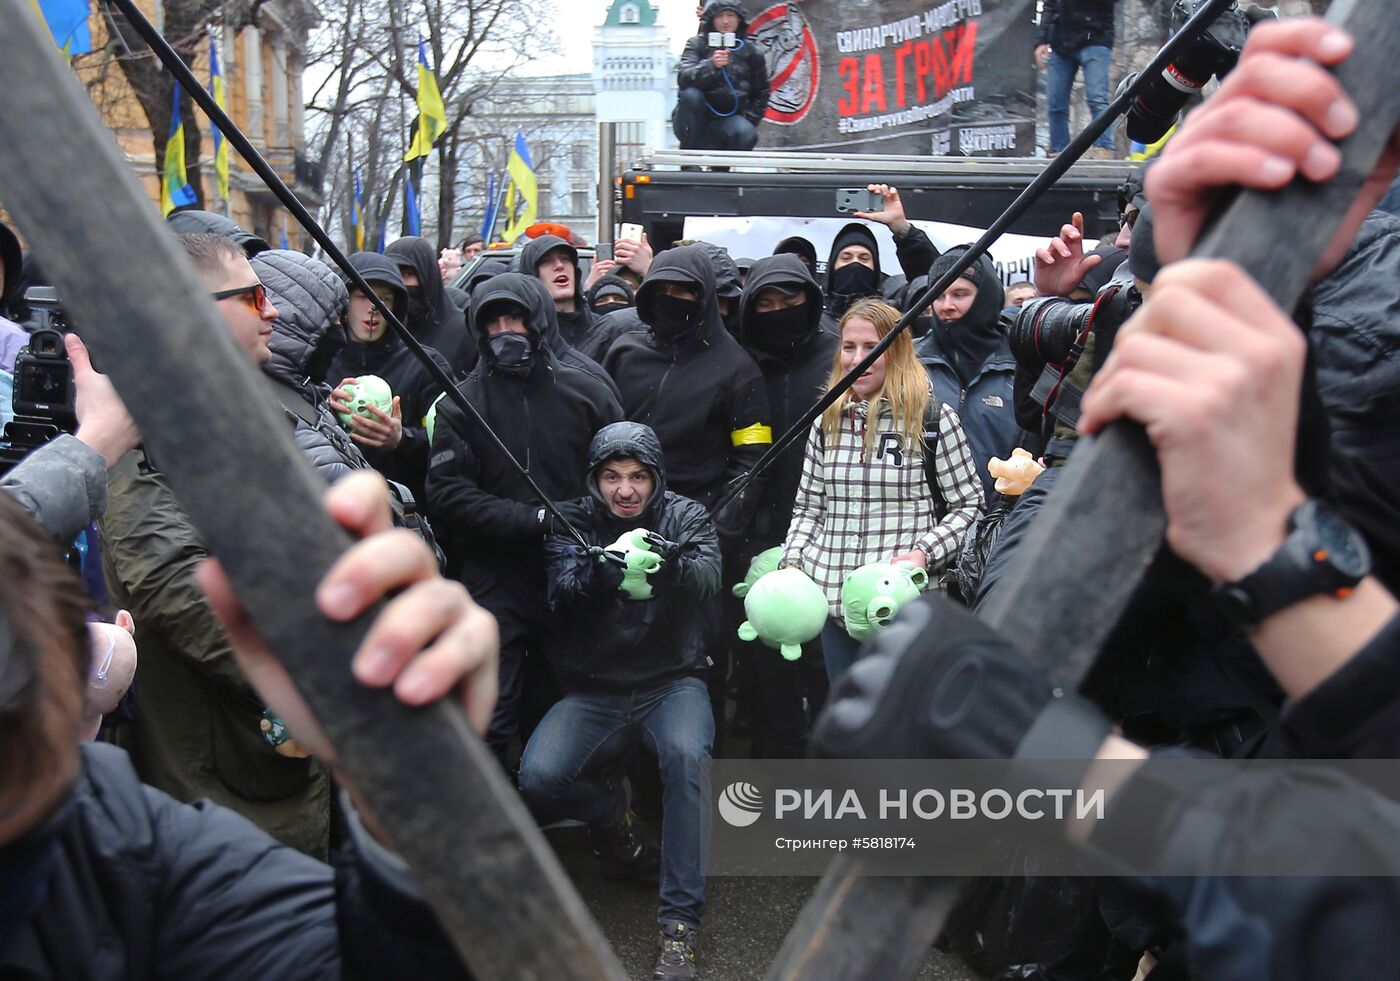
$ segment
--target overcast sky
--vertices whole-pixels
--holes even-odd
[[[602,23],[613,0],[549,0],[554,11],[552,19],[563,53],[557,58],[542,59],[532,67],[531,74],[590,73],[592,65],[592,44],[594,29]],[[668,29],[672,51],[678,55],[685,40],[696,31],[695,0],[653,0],[653,6],[658,9],[660,22]]]

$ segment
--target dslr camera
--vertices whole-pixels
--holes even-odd
[[[1015,400],[1019,410],[1033,405],[1039,412],[1039,426],[1028,425],[1029,419],[1019,419],[1022,427],[1047,437],[1056,429],[1071,431],[1077,428],[1082,395],[1094,373],[1111,351],[1116,332],[1142,304],[1142,295],[1136,286],[1111,283],[1103,287],[1095,301],[1082,303],[1057,297],[1036,298],[1026,301],[1008,332],[1010,346],[1022,370],[1018,372]],[[1028,376],[1036,379],[1029,393],[1021,390],[1022,379]]]
[[[733,32],[708,32],[708,47],[713,50],[720,49],[733,49],[739,47],[739,40],[737,34]]]
[[[63,433],[76,431],[75,396],[76,392],[72,368],[64,344],[63,333],[68,324],[55,290],[49,287],[33,287],[26,291],[25,298],[34,314],[32,323],[39,325],[31,333],[28,345],[18,353],[15,360],[12,403],[15,418],[4,426],[4,446],[0,446],[0,472],[6,472],[33,450]]]

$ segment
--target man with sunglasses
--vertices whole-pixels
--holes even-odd
[[[241,813],[276,838],[312,856],[325,859],[329,849],[330,785],[325,771],[311,759],[281,756],[260,730],[265,702],[255,693],[234,660],[232,645],[195,581],[195,569],[206,556],[206,547],[160,473],[160,463],[140,448],[121,459],[109,472],[109,506],[100,523],[103,568],[112,606],[132,611],[141,657],[137,675],[142,701],[135,719],[116,734],[143,781],[186,803],[205,798]],[[191,234],[178,236],[235,342],[259,368],[271,359],[268,345],[278,313],[241,248],[232,238],[213,234]]]

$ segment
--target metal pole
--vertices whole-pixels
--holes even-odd
[[[604,122],[599,124],[599,136],[598,140],[599,154],[598,203],[597,233],[595,242],[611,242],[615,240],[616,224],[616,213],[614,191],[614,179],[616,167],[616,132],[617,124],[613,122]]]

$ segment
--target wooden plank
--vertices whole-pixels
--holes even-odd
[[[410,710],[386,691],[372,691],[354,682],[347,664],[377,609],[349,625],[329,623],[315,611],[314,587],[349,542],[319,505],[323,487],[298,454],[246,355],[237,348],[178,244],[163,223],[29,3],[0,3],[0,196],[39,257],[100,368],[110,374],[190,518],[226,571],[270,646],[284,662],[335,746],[345,774],[393,840],[456,948],[477,976],[485,978],[622,978],[621,967],[521,802],[455,704]]]
[[[1160,546],[1165,526],[1155,454],[1140,426],[1120,422],[1077,448],[1007,572],[1005,583],[980,614],[1008,637],[1026,638],[1021,645],[1062,690],[1077,689]],[[1356,51],[1335,73],[1360,110],[1363,128],[1341,144],[1342,173],[1322,186],[1299,180],[1278,193],[1243,192],[1229,205],[1192,253],[1198,257],[1235,259],[1286,311],[1294,308],[1308,286],[1311,273],[1400,120],[1400,60],[1400,21],[1391,4],[1377,0],[1336,0],[1327,19],[1347,29],[1356,40]],[[939,886],[918,891],[907,878],[870,878],[862,889],[837,887],[861,873],[860,859],[844,859],[833,866],[798,921],[770,971],[769,978],[810,981],[891,980],[912,976],[943,921],[961,884],[956,880],[926,880]],[[887,939],[854,969],[842,959],[845,948],[864,950],[872,931]]]

